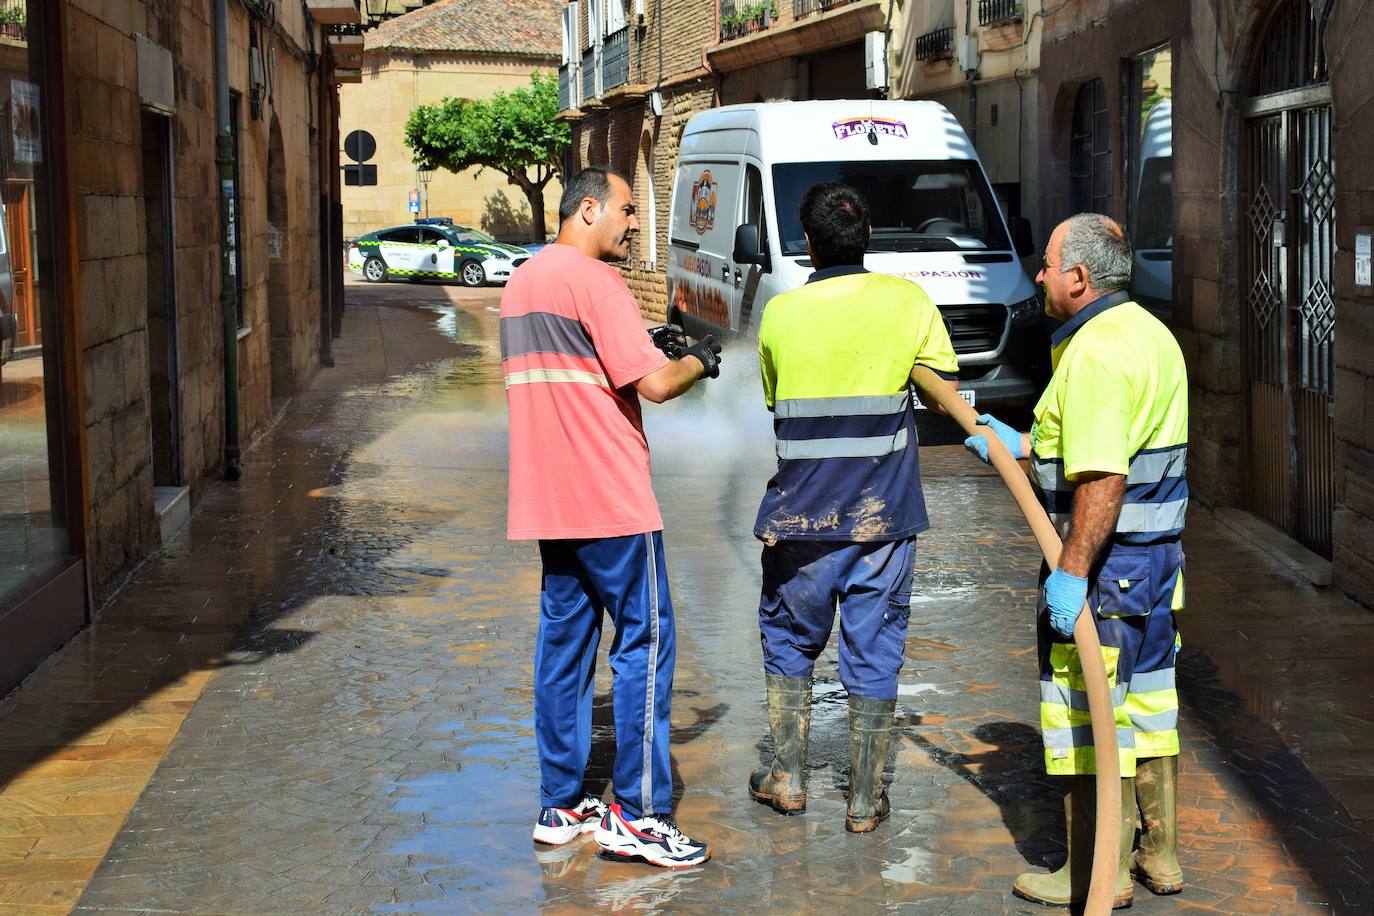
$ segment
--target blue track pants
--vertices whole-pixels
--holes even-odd
[[[670,709],[675,653],[674,625],[660,531],[637,535],[589,540],[541,540],[542,574],[539,628],[535,658],[535,727],[541,774],[541,805],[572,808],[584,797],[584,773],[591,751],[594,671],[604,613],[609,613],[615,632],[610,649],[617,745],[613,774],[614,796],[631,819],[646,813],[671,813],[672,794],[669,746]]]

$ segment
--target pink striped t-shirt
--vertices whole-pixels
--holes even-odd
[[[507,536],[511,539],[572,539],[613,537],[662,530],[663,524],[651,486],[649,454],[635,382],[666,365],[667,359],[646,334],[637,304],[620,274],[607,264],[586,256],[572,246],[552,243],[515,271],[502,294],[500,312],[501,357],[509,410],[510,465]]]

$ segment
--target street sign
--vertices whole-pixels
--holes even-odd
[[[372,164],[352,164],[342,166],[345,186],[375,186],[377,182],[377,166]]]
[[[409,208],[410,212],[418,214],[421,208],[420,190],[412,188],[409,192]]]
[[[345,152],[349,158],[358,162],[366,162],[372,158],[376,150],[375,140],[370,133],[360,130],[354,130],[347,135],[344,142]]]

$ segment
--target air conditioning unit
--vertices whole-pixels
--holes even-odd
[[[884,89],[888,88],[887,57],[887,46],[885,33],[879,31],[866,33],[864,42],[865,58],[866,88],[870,90]]]

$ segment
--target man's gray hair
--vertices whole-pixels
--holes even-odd
[[[1086,268],[1093,290],[1103,294],[1125,289],[1130,285],[1133,265],[1133,253],[1131,243],[1119,225],[1104,215],[1093,213],[1081,213],[1071,217],[1062,242],[1060,271],[1066,271],[1080,264]]]

